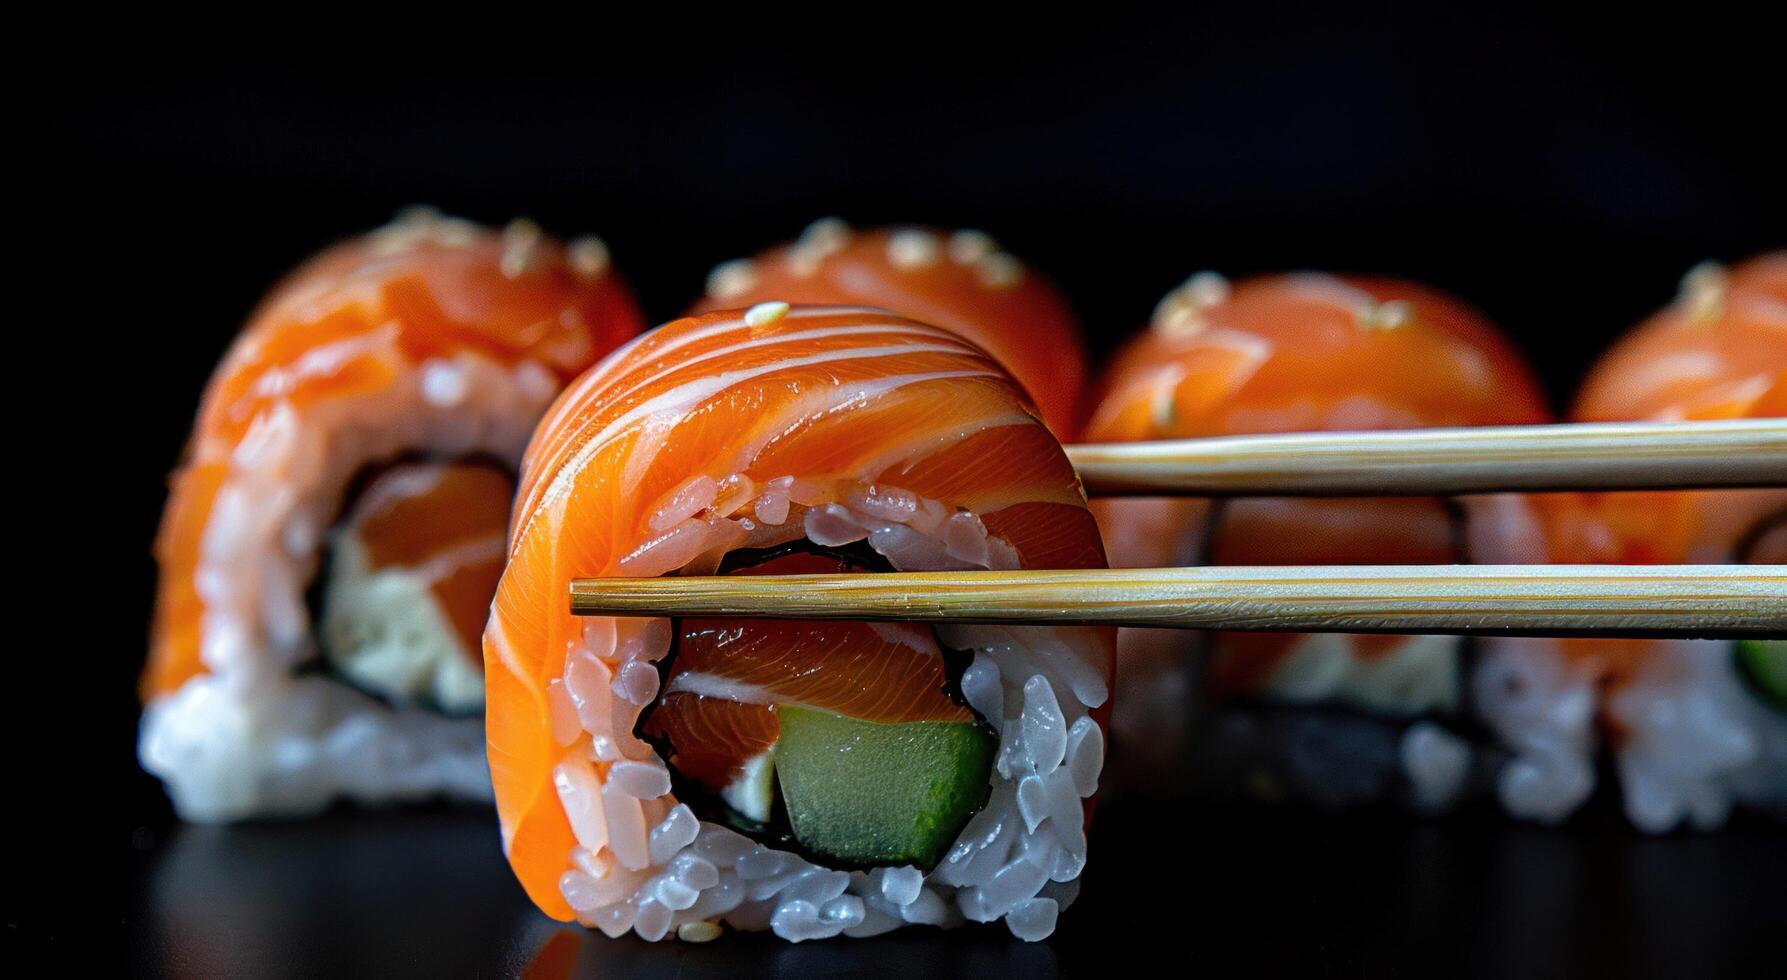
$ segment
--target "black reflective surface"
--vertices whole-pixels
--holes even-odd
[[[263,824],[232,828],[172,826],[140,852],[125,922],[132,970],[162,976],[875,976],[904,977],[1087,976],[1179,965],[1196,975],[1711,976],[1778,976],[1787,911],[1787,834],[1742,820],[1722,834],[1643,837],[1606,812],[1591,813],[1561,831],[1512,825],[1480,813],[1424,822],[1384,813],[1339,816],[1136,802],[1104,808],[1096,819],[1086,886],[1050,941],[1026,945],[999,927],[907,931],[876,938],[790,945],[766,936],[730,934],[707,945],[616,940],[553,922],[530,908],[501,859],[490,815],[470,808],[338,813],[309,824]]]

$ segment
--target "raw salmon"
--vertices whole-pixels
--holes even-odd
[[[1677,300],[1624,338],[1602,358],[1584,381],[1572,413],[1578,421],[1658,421],[1774,417],[1787,415],[1787,271],[1787,252],[1755,258],[1728,272],[1706,265],[1689,274]],[[1787,507],[1787,490],[1603,494],[1596,497],[1597,513],[1612,532],[1594,560],[1622,562],[1720,562],[1734,560],[1733,550],[1748,529],[1768,513]]]
[[[1232,284],[1205,274],[1170,294],[1158,307],[1150,330],[1121,349],[1102,378],[1086,437],[1098,441],[1127,441],[1252,433],[1533,423],[1550,418],[1533,376],[1517,352],[1482,317],[1459,302],[1424,286],[1392,280],[1303,273],[1243,280]]]
[[[988,351],[1025,386],[1058,438],[1069,439],[1079,426],[1079,402],[1087,371],[1083,340],[1070,307],[1055,288],[981,232],[912,227],[855,230],[835,218],[815,222],[797,242],[767,250],[753,258],[724,263],[710,276],[706,293],[691,312],[748,306],[764,300],[877,307],[952,330]]]

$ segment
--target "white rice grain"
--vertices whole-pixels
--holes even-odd
[[[838,504],[828,504],[823,507],[808,510],[805,520],[806,537],[816,544],[826,547],[835,547],[861,540],[867,536],[867,529],[857,522],[849,510]]]
[[[668,494],[664,503],[656,510],[648,521],[648,525],[652,531],[661,533],[683,522],[712,505],[718,494],[718,486],[713,479],[705,475],[699,475],[686,481]]]
[[[611,782],[602,789],[603,808],[610,836],[610,843],[617,861],[625,868],[636,871],[648,867],[650,862],[649,846],[644,816],[639,800]]]
[[[1014,937],[1026,941],[1035,942],[1046,938],[1053,933],[1058,915],[1058,904],[1051,898],[1033,898],[1014,903],[1007,916],[1007,926]]]
[[[908,866],[878,869],[880,893],[885,899],[897,906],[909,905],[916,900],[924,882],[924,875],[917,868]]]
[[[554,768],[554,786],[579,845],[592,854],[599,853],[608,842],[606,820],[601,804],[601,785],[587,765],[574,760],[567,760]]]
[[[643,800],[659,798],[670,792],[671,782],[668,771],[661,762],[653,761],[648,762],[625,760],[614,763],[610,768],[607,784],[636,799]]]
[[[619,671],[611,687],[615,695],[632,704],[643,707],[651,702],[657,695],[660,682],[659,670],[647,661],[627,661]]]
[[[678,803],[669,813],[650,833],[649,852],[651,863],[655,866],[666,865],[697,840],[700,830],[700,823],[686,804]],[[691,857],[700,856],[694,852],[690,852]]]

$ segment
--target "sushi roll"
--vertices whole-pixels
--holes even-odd
[[[1498,792],[1511,813],[1552,822],[1568,816],[1592,793],[1600,748],[1611,751],[1624,810],[1636,826],[1659,833],[1681,825],[1716,828],[1740,802],[1787,814],[1787,645],[1780,641],[1522,640],[1492,645],[1477,679],[1478,705],[1485,719],[1515,755],[1499,776]],[[1776,252],[1728,270],[1708,265],[1689,273],[1676,300],[1615,346],[1590,372],[1572,413],[1580,421],[1720,419],[1787,416],[1787,252]],[[1713,491],[1608,493],[1546,502],[1547,532],[1574,562],[1787,563],[1787,489]]]
[[[1118,352],[1105,376],[1087,427],[1088,442],[1114,442],[1261,433],[1535,423],[1549,417],[1534,380],[1517,354],[1479,314],[1434,290],[1405,282],[1304,273],[1235,281],[1203,272],[1162,300],[1147,332]],[[1153,769],[1180,760],[1197,790],[1304,799],[1337,806],[1403,795],[1420,805],[1439,806],[1456,796],[1471,756],[1454,730],[1465,693],[1458,637],[1125,631],[1120,646],[1116,732],[1126,761],[1149,757]],[[1513,494],[1453,500],[1425,498],[1112,499],[1094,505],[1114,564],[1124,566],[1434,563],[1539,560],[1546,547],[1525,500]],[[1187,737],[1188,714],[1201,704],[1221,707],[1198,715],[1196,738]]]
[[[1083,340],[1071,309],[1053,285],[1004,250],[985,232],[912,227],[856,230],[834,217],[812,223],[796,242],[767,250],[756,257],[722,263],[709,276],[706,293],[691,312],[747,307],[762,301],[874,306],[954,331],[993,355],[1026,389],[1059,439],[1072,438],[1079,420],[1079,400],[1087,372]]]
[[[208,821],[312,812],[341,796],[369,802],[438,794],[489,799],[482,741],[482,627],[502,564],[516,466],[536,422],[566,381],[643,328],[638,312],[595,238],[562,245],[522,220],[499,232],[418,209],[387,227],[330,249],[295,272],[263,302],[213,375],[167,505],[156,546],[160,575],[149,659],[142,680],[141,762],[162,780],[183,817]]]
[[[1049,935],[1059,910],[1074,898],[1086,856],[1085,816],[1101,770],[1114,638],[1110,629],[955,627],[839,622],[578,618],[568,612],[568,582],[577,577],[1103,567],[1103,549],[1073,468],[1016,383],[981,351],[952,334],[880,311],[767,303],[675,321],[646,335],[576,381],[543,421],[525,460],[509,555],[484,638],[489,756],[506,855],[529,896],[549,915],[618,934],[706,940],[729,928],[770,931],[787,940],[874,935],[911,923],[999,922],[1026,940]]]

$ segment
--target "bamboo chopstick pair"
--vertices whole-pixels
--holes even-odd
[[[893,573],[878,575],[616,578],[578,579],[571,584],[571,610],[578,615],[679,616],[926,621],[940,623],[1039,623],[1290,631],[1707,637],[1787,636],[1787,565],[1716,566],[1439,565],[1222,567],[1111,570]],[[1787,418],[1709,422],[1585,424],[1275,435],[1066,447],[1090,495],[1284,496],[1441,495],[1510,491],[1629,490],[1787,486]]]

